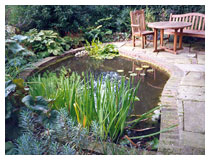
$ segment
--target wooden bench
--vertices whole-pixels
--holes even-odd
[[[189,13],[185,14],[173,15],[171,12],[169,21],[178,22],[188,22],[192,23],[192,26],[184,28],[183,31],[183,36],[196,37],[201,38],[205,38],[205,15],[200,13]],[[164,34],[168,34],[168,38],[171,36],[169,35],[174,35],[174,30],[170,29],[168,29],[164,31]]]

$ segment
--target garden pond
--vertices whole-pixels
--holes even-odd
[[[162,91],[165,84],[169,78],[168,74],[166,72],[162,71],[153,65],[144,62],[123,57],[116,57],[112,59],[107,59],[99,60],[86,56],[82,57],[73,57],[66,59],[61,62],[55,64],[40,72],[43,73],[49,71],[56,72],[58,75],[60,72],[62,67],[66,67],[66,70],[71,69],[72,72],[77,72],[79,75],[83,72],[91,72],[94,76],[96,80],[100,75],[103,75],[103,81],[108,77],[111,79],[121,79],[121,76],[125,76],[126,78],[133,77],[135,85],[140,80],[140,84],[137,96],[140,100],[135,102],[133,114],[139,115],[144,113],[148,111],[158,105],[160,95]]]
[[[47,71],[56,72],[58,76],[64,66],[66,70],[71,70],[71,72],[76,72],[82,76],[82,72],[89,73],[91,72],[94,76],[95,80],[94,85],[97,85],[97,78],[103,76],[103,81],[105,84],[105,79],[109,77],[109,79],[114,80],[114,79],[120,81],[122,76],[125,76],[127,80],[130,78],[134,80],[134,85],[137,85],[140,79],[140,85],[136,95],[141,101],[135,101],[134,105],[134,109],[131,114],[135,117],[143,114],[158,106],[159,99],[164,86],[169,78],[167,73],[159,69],[155,66],[142,61],[135,60],[119,56],[112,59],[107,59],[99,60],[88,56],[76,57],[75,56],[64,60],[58,63],[51,65],[45,69],[40,72],[41,74]],[[159,110],[156,111],[157,116],[154,115],[149,121],[143,121],[139,123],[132,129],[125,129],[124,134],[130,136],[130,137],[137,136],[147,135],[156,132],[160,132],[160,119]],[[148,146],[147,142],[154,141],[154,135],[153,137],[149,137],[142,139],[144,140],[139,141],[139,139],[133,139],[132,141],[137,144],[144,148],[144,147]],[[159,134],[155,136],[157,141],[158,137],[159,139]]]

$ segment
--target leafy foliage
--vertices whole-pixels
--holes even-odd
[[[5,83],[5,95],[6,113],[6,117],[4,118],[8,119],[11,118],[11,115],[19,109],[21,105],[21,100],[27,93],[27,88],[25,88],[23,82],[24,82],[23,79],[16,79],[12,80],[14,81],[10,80]]]
[[[7,142],[11,141],[17,138],[20,134],[20,130],[18,126],[18,120],[19,112],[21,108],[23,105],[21,101],[24,96],[28,94],[28,89],[24,84],[24,83],[23,79],[13,79],[15,80],[10,80],[5,82],[5,125],[6,123],[5,130],[5,138]],[[8,149],[9,150],[6,152],[14,152]]]
[[[90,31],[85,31],[85,38],[89,41],[91,41],[95,39],[99,39],[103,41],[104,43],[107,39],[106,40],[107,36],[108,35],[112,35],[112,30],[110,29],[109,28],[111,24],[110,22],[107,22],[113,18],[111,17],[106,17],[108,18],[103,18],[96,21],[94,26],[88,27],[90,28],[86,29]]]
[[[92,144],[97,144],[103,146],[103,148],[100,152],[100,154],[113,154],[117,155],[122,154],[137,154],[136,150],[129,149],[122,144],[119,146],[115,144],[111,143],[107,143],[103,142],[101,138],[98,135],[99,125],[94,121],[91,126],[91,130],[89,131],[85,128],[81,127],[81,125],[76,123],[69,117],[68,112],[64,107],[55,113],[57,113],[53,120],[48,122],[40,120],[40,116],[44,117],[45,115],[41,114],[34,110],[26,109],[22,109],[20,113],[20,126],[23,130],[22,131],[23,134],[14,143],[8,142],[6,145],[6,149],[10,151],[5,153],[8,154],[34,155],[72,155],[77,154],[81,155],[88,154],[87,148]]]
[[[63,50],[69,50],[70,46],[67,44],[66,43],[65,39],[61,38],[57,33],[51,30],[41,30],[39,33],[37,29],[31,29],[30,31],[25,34],[30,38],[27,39],[25,44],[35,52],[41,58],[49,56],[50,54],[55,55],[59,55],[65,51]]]
[[[91,44],[87,41],[86,40],[87,46],[86,44],[85,48],[88,52],[88,54],[92,57],[99,59],[108,58],[113,58],[113,57],[118,55],[119,53],[117,49],[114,48],[116,47],[112,44],[107,44],[103,45],[99,40],[92,40]]]
[[[21,44],[27,37],[26,36],[16,35],[12,37],[7,38],[5,42],[5,64],[6,76],[6,80],[11,79],[12,79],[18,76],[18,74],[26,68],[28,67],[32,67],[32,62],[36,61],[37,59],[36,55],[32,52],[23,47]]]
[[[63,117],[65,113],[61,112],[56,112],[56,116],[52,116],[54,117],[49,121],[43,121],[43,119],[50,118],[50,117],[40,113],[35,110],[33,110],[23,109],[20,114],[20,125],[23,129],[23,134],[16,141],[16,145],[15,150],[16,148],[16,153],[14,154],[34,155],[53,154],[66,154],[68,155],[75,154],[75,149],[73,149],[73,145],[69,143],[65,143],[71,139],[65,137],[66,142],[64,143],[58,138],[64,136],[66,136],[60,132],[62,132],[67,129],[69,129],[68,130],[72,137],[77,136],[76,133],[74,135],[73,125],[71,120],[69,118],[68,121],[63,121],[64,125],[68,128],[62,128],[65,127],[61,124],[63,119],[61,118]]]
[[[63,36],[69,32],[73,33],[82,32],[89,32],[91,27],[95,28],[100,25],[104,26],[102,32],[106,30],[112,30],[112,32],[130,32],[130,16],[129,14],[130,10],[144,9],[147,10],[146,7],[151,12],[152,10],[156,22],[162,19],[162,9],[164,8],[165,15],[163,16],[168,20],[170,13],[181,13],[196,12],[205,13],[205,5],[147,5],[149,6],[141,5],[137,5],[129,6],[125,5],[117,6],[111,5],[106,6],[98,5],[88,6],[90,5],[82,6],[78,5],[76,6],[72,5],[68,6],[57,5],[57,6],[50,5],[46,6],[39,5],[29,6],[14,6],[6,6],[6,24],[12,25],[18,27],[22,31],[27,31],[32,28],[36,28],[39,30],[45,29],[46,30],[55,30]],[[99,20],[107,17],[111,17],[111,19],[106,21],[100,22],[100,24],[94,24]]]

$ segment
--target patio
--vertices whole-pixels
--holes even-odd
[[[147,62],[155,64],[170,74],[170,78],[166,84],[162,93],[160,105],[162,105],[161,116],[161,129],[167,128],[167,127],[178,124],[178,126],[169,132],[160,134],[160,141],[159,145],[158,154],[205,154],[205,65],[205,47],[201,46],[200,42],[192,43],[192,46],[186,43],[183,43],[183,50],[180,50],[177,55],[167,52],[153,52],[153,47],[151,42],[145,49],[141,49],[140,44],[140,40],[136,42],[136,47],[132,47],[132,41],[128,41],[126,42],[120,42],[114,43],[117,47],[121,55],[137,59],[145,60]],[[166,45],[170,46],[174,46],[171,42]]]

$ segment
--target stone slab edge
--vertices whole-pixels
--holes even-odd
[[[132,51],[123,50],[123,48],[119,48],[120,55],[130,58],[147,61],[147,62],[157,66],[161,69],[167,72],[170,76],[170,77],[163,89],[161,96],[159,105],[161,105],[161,121],[160,130],[167,128],[174,125],[178,125],[168,132],[160,133],[159,144],[158,150],[157,154],[164,155],[181,155],[199,153],[203,153],[201,152],[200,152],[199,148],[187,148],[181,144],[181,136],[183,129],[183,115],[182,109],[178,104],[179,102],[177,97],[178,93],[178,89],[180,85],[181,81],[185,74],[185,72],[178,67],[172,64],[170,64],[163,60],[155,56],[144,54],[134,53],[136,52]]]

